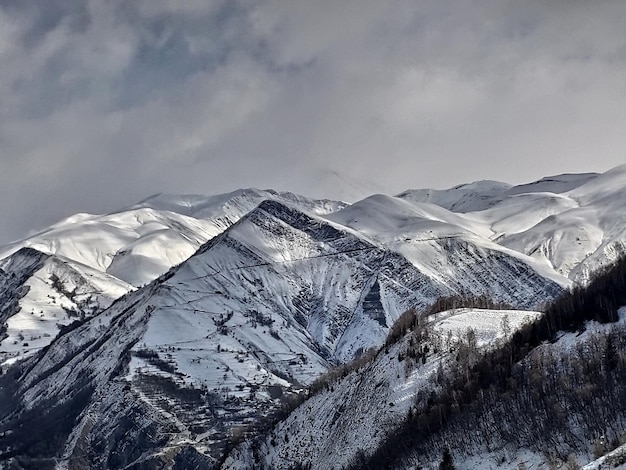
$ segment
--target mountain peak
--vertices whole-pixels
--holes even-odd
[[[395,197],[376,193],[351,205],[269,190],[244,189],[213,196],[156,194],[127,210],[59,225],[16,248],[15,258],[35,260],[44,255],[24,246],[45,247],[52,259],[19,276],[0,276],[3,322],[5,364],[27,355],[23,374],[1,393],[15,398],[16,408],[29,410],[21,419],[32,417],[33,431],[23,426],[4,443],[2,451],[31,452],[38,459],[38,419],[45,409],[48,417],[70,416],[67,428],[53,423],[44,430],[59,430],[58,444],[45,457],[66,459],[85,458],[86,466],[113,461],[120,467],[161,459],[168,452],[189,452],[196,467],[223,456],[234,435],[254,430],[334,363],[343,363],[383,343],[394,322],[408,309],[423,310],[442,299],[492,298],[494,303],[532,309],[564,291],[571,269],[594,269],[597,259],[625,251],[626,233],[619,197],[612,206],[586,205],[579,193],[607,196],[607,181],[615,191],[625,184],[617,170],[611,175],[578,177],[567,175],[544,178],[525,189],[532,192],[590,180],[570,192],[533,192],[513,196],[510,185],[494,181],[478,181],[445,190],[413,190]],[[408,365],[420,362],[392,348],[379,356],[381,370],[393,363],[390,384],[417,383]],[[455,330],[488,318],[490,339],[500,332],[499,312],[471,312],[440,319]],[[410,404],[402,389],[392,386],[381,409],[407,409]],[[17,427],[16,416],[0,408],[0,432]],[[375,405],[380,396],[378,380],[362,384],[373,391],[371,402]],[[106,306],[96,294],[107,291],[120,300]],[[342,424],[341,408],[319,415]],[[121,279],[132,280],[138,289],[122,283]],[[117,279],[119,291],[111,289]]]
[[[443,190],[427,189],[407,190],[399,194],[397,197],[415,202],[422,202],[434,204],[454,212],[468,212],[484,210],[501,201],[511,185],[496,181],[484,180],[471,183],[458,185],[449,189]]]
[[[534,192],[549,192],[557,194],[565,193],[581,186],[601,175],[597,173],[565,173],[552,176],[544,177],[536,181],[511,187],[508,191],[508,194],[513,195]]]
[[[51,256],[31,247],[27,247],[23,247],[13,253],[9,256],[1,260],[0,261],[0,267],[5,271],[9,271],[11,270],[18,271],[30,266],[43,262],[43,261]]]

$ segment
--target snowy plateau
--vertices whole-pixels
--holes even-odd
[[[0,468],[118,469],[205,468],[243,469],[252,468],[352,468],[382,443],[393,428],[441,386],[434,378],[448,372],[471,339],[474,355],[501,346],[519,330],[541,316],[545,306],[568,289],[587,285],[597,271],[612,264],[626,252],[626,165],[601,174],[564,174],[517,186],[491,181],[474,182],[445,190],[408,190],[394,197],[378,193],[353,203],[311,199],[291,193],[250,189],[214,196],[160,194],[108,215],[77,214],[29,237],[0,248]],[[500,447],[477,449],[456,460],[457,468],[548,468],[547,459],[539,451],[509,449],[503,441]],[[430,331],[427,338],[408,334],[389,344],[389,333],[405,311],[426,312],[441,298],[490,299],[485,308],[456,308],[423,316],[420,325]],[[604,331],[605,325],[590,323],[584,334],[563,334],[545,349],[572,350]],[[399,468],[437,467],[440,455],[432,454]],[[356,362],[333,379],[333,385],[311,392],[320,379]],[[420,360],[406,358],[420,340]],[[581,463],[590,463],[592,455],[576,454]]]

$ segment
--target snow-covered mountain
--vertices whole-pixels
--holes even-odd
[[[209,197],[189,195],[155,195],[129,208],[106,215],[76,214],[35,235],[0,248],[0,268],[11,276],[16,276],[22,281],[6,283],[0,287],[1,298],[14,300],[12,307],[3,310],[0,320],[4,334],[0,335],[0,364],[27,356],[47,345],[60,329],[76,318],[88,316],[109,306],[113,300],[134,289],[151,281],[188,258],[205,242],[220,233],[265,200],[275,200],[292,203],[316,214],[324,214],[345,207],[345,203],[327,200],[313,200],[290,193],[249,189]],[[36,258],[42,265],[33,271],[27,261]]]
[[[626,242],[626,220],[622,209],[626,200],[626,164],[601,174],[567,174],[543,178],[533,183],[516,186],[486,181],[463,185],[443,191],[425,190],[407,191],[397,196],[411,202],[429,202],[466,216],[491,231],[489,238],[500,245],[531,256],[578,285],[587,283],[592,272],[612,262],[625,252]]]
[[[591,273],[615,260],[626,251],[626,215],[623,210],[626,199],[626,164],[584,182],[586,182],[560,195],[565,199],[556,204],[559,208],[536,224],[526,230],[517,232],[513,230],[499,235],[499,243],[515,250],[528,254],[549,264],[557,271],[579,284],[586,284]]]
[[[232,470],[244,470],[260,464],[261,468],[290,469],[295,461],[312,470],[321,470],[333,468],[347,468],[357,460],[361,454],[371,453],[387,435],[387,431],[403,422],[419,400],[440,388],[434,378],[456,364],[455,358],[466,347],[467,333],[470,326],[478,350],[484,350],[502,341],[521,326],[537,317],[540,313],[528,311],[499,311],[480,309],[459,309],[440,313],[427,319],[423,327],[402,337],[400,341],[380,350],[374,357],[349,371],[343,378],[324,378],[325,385],[318,385],[316,393],[259,441],[245,443],[231,453],[222,468]],[[423,357],[415,357],[415,348],[425,351]],[[502,330],[503,320],[508,325],[509,331]]]
[[[75,215],[38,234],[0,249],[0,313],[3,326],[0,353],[4,368],[15,363],[0,380],[0,393],[8,402],[0,407],[0,453],[5,460],[17,456],[54,458],[59,468],[91,468],[216,466],[231,445],[274,420],[281,408],[332,366],[349,361],[382,344],[397,318],[409,308],[424,309],[443,296],[485,297],[515,309],[536,310],[574,283],[585,283],[592,271],[616,258],[626,244],[626,226],[621,203],[626,200],[626,165],[603,174],[563,175],[520,186],[484,181],[445,190],[410,190],[396,197],[375,194],[351,205],[272,191],[242,190],[213,197],[158,195],[110,215]],[[477,313],[456,312],[440,319],[438,328],[451,330],[482,321]],[[387,393],[395,411],[406,383],[394,379]],[[491,313],[485,341],[496,340],[502,315]],[[530,314],[509,311],[511,325]],[[37,422],[42,432],[30,433]]]
[[[445,190],[427,189],[419,189],[407,190],[399,194],[398,197],[412,201],[430,203],[447,209],[451,211],[465,213],[485,210],[514,195],[533,193],[548,193],[561,194],[575,189],[597,178],[600,174],[594,173],[586,173],[582,174],[565,174],[541,178],[535,182],[514,186],[504,182],[485,180],[462,184]]]
[[[568,410],[569,442],[562,442],[557,434],[530,441],[533,416],[517,415],[504,404],[487,412],[493,421],[480,427],[461,425],[429,439],[426,452],[417,452],[389,467],[371,464],[367,459],[393,431],[414,417],[440,391],[451,371],[471,367],[479,355],[500,345],[518,329],[539,316],[538,312],[473,309],[458,309],[440,313],[426,320],[421,327],[410,330],[398,340],[338,375],[325,377],[316,384],[312,396],[285,418],[259,438],[245,441],[232,451],[221,468],[225,470],[243,470],[251,468],[291,469],[296,464],[312,470],[378,468],[413,469],[417,467],[435,469],[439,466],[442,448],[449,448],[454,452],[456,468],[467,469],[498,468],[580,468],[579,464],[595,460],[591,453],[594,443],[577,422],[582,419],[575,410]],[[570,355],[581,360],[604,347],[607,335],[623,338],[626,333],[626,308],[622,308],[619,323],[606,325],[588,322],[584,332],[561,334],[558,340],[537,349],[519,365],[531,371],[539,365],[546,368],[535,373],[534,381],[542,380],[552,372],[553,360],[565,368]],[[624,446],[585,468],[622,468],[624,461]],[[618,434],[623,431],[618,417],[602,417]],[[569,404],[561,397],[533,398],[561,405],[564,412]],[[517,427],[524,429],[520,434],[526,438],[526,447],[519,446],[519,437],[513,430]],[[550,428],[550,424],[534,417],[536,428]],[[394,449],[407,453],[399,441]],[[468,413],[478,413],[475,406]],[[542,411],[529,409],[541,416]],[[541,429],[535,429],[533,434],[542,433]]]
[[[78,214],[68,218],[35,235],[0,248],[0,259],[4,258],[23,247],[33,248],[44,253],[60,256],[114,276],[135,286],[144,285],[191,256],[201,245],[234,223],[264,200],[276,200],[292,204],[317,214],[332,212],[344,207],[345,203],[327,200],[314,200],[286,192],[277,192],[270,190],[247,189],[214,196],[180,195],[157,194],[129,208],[105,215]]]
[[[77,421],[63,443],[65,462],[82,455],[89,442],[105,442],[86,459],[89,467],[108,467],[110,459],[119,458],[119,466],[158,458],[164,447],[172,448],[172,456],[187,452],[219,459],[235,429],[249,429],[280,408],[281,399],[300,390],[335,363],[351,359],[369,347],[380,345],[399,313],[410,307],[425,307],[441,296],[457,294],[490,296],[496,300],[529,309],[560,293],[562,287],[533,268],[531,258],[513,255],[493,244],[481,245],[476,237],[460,235],[412,241],[426,255],[420,265],[403,253],[338,222],[353,215],[339,211],[331,217],[318,216],[277,201],[266,201],[200,248],[196,254],[143,289],[129,293],[106,310],[55,339],[46,349],[17,368],[16,395],[27,414],[50,406]],[[15,428],[17,417],[8,414],[1,423],[7,428]],[[75,396],[81,390],[81,408],[68,397]],[[381,202],[376,198],[362,202],[363,206]],[[120,442],[119,429],[131,434]],[[389,230],[398,228],[392,223],[384,223]]]
[[[10,364],[39,350],[49,344],[59,331],[77,319],[88,317],[106,308],[116,299],[130,290],[132,286],[106,273],[58,256],[46,254],[30,248],[22,248],[0,262],[0,361],[1,365]]]

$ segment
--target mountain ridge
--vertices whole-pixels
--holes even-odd
[[[7,402],[0,412],[0,452],[8,458],[55,460],[62,469],[79,460],[83,468],[121,468],[131,465],[196,465],[215,468],[236,440],[257,432],[293,400],[301,400],[306,389],[323,373],[383,345],[392,326],[407,309],[423,311],[442,298],[491,298],[494,303],[534,311],[570,287],[587,283],[591,273],[620,256],[626,245],[626,219],[621,209],[626,189],[626,166],[598,175],[548,177],[526,186],[538,191],[509,194],[510,184],[490,182],[462,185],[440,193],[407,193],[405,198],[376,194],[350,205],[272,191],[242,190],[212,197],[157,195],[121,211],[101,216],[79,215],[57,224],[21,247],[14,245],[0,249],[9,255],[0,260],[0,312],[7,337],[0,340],[6,375],[1,377],[0,392]],[[480,324],[497,340],[504,316],[514,325],[528,313],[454,313],[438,317],[440,326],[455,335],[466,324]],[[457,212],[418,199],[434,195]],[[16,322],[33,326],[23,340],[13,343],[21,334]],[[392,386],[393,406],[385,403],[381,410],[401,410]],[[36,251],[37,243],[55,253]],[[95,299],[96,289],[110,294]],[[34,433],[38,418],[44,424]],[[392,356],[405,353],[394,347]]]
[[[454,279],[458,290],[479,294],[490,293],[503,301],[532,306],[558,294],[562,288],[541,276],[520,260],[500,252],[491,252],[466,241],[435,244],[448,258],[448,279],[445,283],[422,272],[400,254],[368,242],[360,233],[277,201],[264,201],[217,237],[207,242],[196,254],[155,281],[115,302],[112,306],[65,333],[23,364],[28,371],[20,379],[20,396],[32,411],[51,401],[58,401],[53,410],[62,410],[71,391],[84,390],[88,401],[74,416],[81,424],[72,432],[96,441],[114,439],[115,429],[123,426],[120,416],[111,413],[111,396],[131,407],[126,412],[175,417],[178,431],[172,432],[167,420],[155,418],[157,440],[178,446],[182,435],[187,447],[209,452],[213,459],[222,455],[232,430],[263,418],[281,406],[277,396],[294,395],[334,363],[346,361],[384,340],[389,327],[401,312],[414,305],[427,305],[440,296],[456,292],[447,284]],[[192,419],[189,413],[189,393],[207,408]],[[76,442],[68,435],[64,455],[72,456],[78,451]],[[153,442],[141,451],[155,456],[161,443]],[[14,427],[14,418],[6,415],[0,423]],[[102,450],[111,459],[114,447]],[[135,454],[131,452],[123,461],[128,465]],[[100,424],[88,426],[85,417]],[[90,465],[98,463],[98,457],[93,455]]]

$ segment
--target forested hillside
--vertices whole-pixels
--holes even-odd
[[[624,442],[626,435],[626,325],[620,321],[619,307],[626,304],[626,258],[622,257],[613,266],[598,273],[587,287],[579,287],[565,293],[547,307],[544,315],[515,332],[507,343],[486,353],[469,368],[457,368],[455,372],[440,378],[441,391],[428,397],[425,403],[393,431],[370,458],[356,462],[352,468],[399,468],[422,461],[433,461],[447,449],[454,455],[464,458],[482,452],[499,454],[502,464],[519,449],[530,449],[565,462],[571,454],[594,454],[598,456]]]

